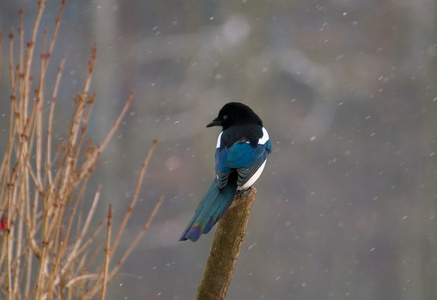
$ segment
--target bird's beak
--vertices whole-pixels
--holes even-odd
[[[222,122],[218,117],[212,121],[209,124],[208,123],[206,127],[221,126],[222,124]]]

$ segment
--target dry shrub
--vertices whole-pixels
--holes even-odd
[[[106,219],[97,226],[90,226],[100,198],[101,187],[97,187],[90,209],[83,211],[84,194],[90,176],[95,169],[99,157],[114,134],[133,100],[134,92],[129,96],[123,109],[101,145],[95,146],[85,140],[87,125],[96,95],[89,92],[97,48],[92,48],[88,71],[83,90],[76,96],[72,120],[63,143],[54,148],[52,136],[53,121],[56,117],[55,106],[65,58],[60,61],[55,85],[48,102],[45,89],[45,77],[53,51],[65,2],[62,1],[51,40],[48,42],[47,32],[38,35],[39,25],[46,3],[38,2],[39,8],[33,27],[30,41],[24,44],[23,10],[19,11],[18,48],[14,47],[15,32],[11,29],[9,37],[10,102],[8,140],[0,167],[0,236],[1,240],[0,259],[0,298],[17,299],[70,299],[74,298],[89,299],[98,295],[104,300],[108,281],[113,278],[149,226],[162,201],[161,196],[145,225],[116,264],[110,263],[137,200],[141,184],[156,143],[156,138],[143,164],[135,193],[113,241],[111,234],[114,229],[111,224],[112,217],[111,206]],[[32,69],[37,38],[43,45],[40,70]],[[98,233],[106,227],[106,242],[98,243]],[[44,114],[44,103],[49,103],[48,113]],[[3,43],[0,35],[0,50]],[[33,78],[38,78],[39,82],[33,82]],[[35,87],[34,93],[30,90]]]

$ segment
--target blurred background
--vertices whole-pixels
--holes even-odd
[[[166,191],[165,201],[152,226],[128,260],[121,273],[108,287],[108,299],[194,299],[205,266],[213,236],[213,231],[195,243],[177,241],[214,176],[214,154],[218,128],[205,128],[224,104],[231,101],[243,102],[253,108],[269,131],[273,149],[263,174],[255,185],[258,191],[239,261],[227,299],[437,299],[436,188],[437,114],[437,3],[431,0],[403,1],[316,0],[312,1],[210,1],[69,0],[64,10],[58,39],[50,64],[46,89],[48,102],[62,54],[67,56],[56,113],[56,137],[62,139],[73,108],[73,96],[83,89],[91,47],[97,41],[98,53],[91,91],[98,94],[88,134],[98,145],[113,124],[131,90],[137,90],[134,103],[114,139],[105,153],[88,192],[90,202],[99,183],[104,186],[98,222],[105,217],[109,203],[113,204],[115,227],[119,223],[134,192],[141,165],[154,138],[158,136],[159,142],[142,189],[139,201],[123,242],[125,250],[141,229],[159,196]],[[24,7],[25,41],[29,40],[37,9],[36,1],[17,0],[0,2],[0,20],[3,37],[0,96],[0,144],[3,152],[7,135],[9,105],[8,28],[18,29],[18,8]],[[41,25],[51,36],[60,1],[49,0]]]

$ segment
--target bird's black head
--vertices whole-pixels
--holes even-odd
[[[208,124],[207,127],[222,126],[224,130],[232,126],[241,123],[258,124],[262,126],[262,121],[254,111],[248,106],[244,104],[236,102],[230,102],[223,106],[219,113],[218,117]]]

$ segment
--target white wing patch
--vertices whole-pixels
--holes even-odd
[[[219,134],[217,141],[216,148],[220,148],[221,144],[221,138],[223,131]]]
[[[245,190],[252,186],[260,176],[263,171],[264,167],[265,167],[266,161],[263,162],[263,163],[248,181],[242,186],[237,188],[237,190]]]
[[[266,129],[264,127],[262,128],[263,136],[259,139],[258,144],[264,145],[269,139],[269,135]],[[221,144],[221,137],[223,133],[223,130],[219,135],[217,141],[216,148],[220,148]],[[249,141],[245,142],[248,143],[249,143]]]
[[[264,145],[269,139],[269,136],[267,131],[264,127],[262,128],[263,136],[259,139],[258,144]]]

